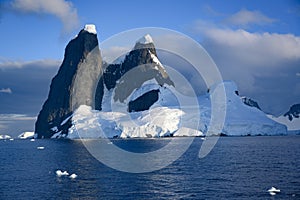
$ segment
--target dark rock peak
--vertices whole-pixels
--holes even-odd
[[[250,106],[250,107],[254,107],[260,110],[261,110],[261,109],[257,102],[251,99],[252,98],[242,97],[242,100],[244,104]]]
[[[159,99],[159,89],[155,90],[152,90],[145,93],[139,97],[129,102],[128,107],[128,112],[135,112],[147,110]]]
[[[119,64],[111,64],[107,66],[104,72],[104,83],[108,90],[115,88],[116,84],[117,81],[126,73],[134,68],[139,66],[143,66],[146,68],[151,69],[149,68],[154,69],[156,65],[156,70],[154,71],[158,71],[161,75],[161,79],[160,80],[162,86],[165,83],[170,85],[174,85],[174,84],[169,78],[165,71],[161,66],[157,66],[157,63],[154,62],[153,57],[153,56],[157,57],[157,53],[155,47],[153,43],[148,43],[144,44],[137,42],[134,47],[133,50],[128,53],[125,57],[125,58],[123,62]]]
[[[122,62],[118,64],[108,64],[105,68],[102,79],[98,83],[97,91],[101,91],[96,94],[99,98],[96,98],[96,109],[101,110],[102,106],[102,101],[101,94],[103,94],[104,86],[109,90],[114,89],[114,95],[113,100],[115,101],[124,102],[130,95],[133,91],[141,87],[146,81],[150,80],[155,79],[157,83],[161,86],[165,84],[174,86],[173,81],[169,77],[166,71],[159,61],[157,57],[157,53],[152,39],[150,35],[146,35],[137,41],[133,49],[127,54]],[[146,97],[150,99],[150,100],[146,102],[152,102],[148,104],[143,106],[140,100],[135,101],[131,101],[128,111],[140,111],[150,107],[153,103],[157,101],[158,97],[158,91],[148,92],[142,99],[145,100]]]
[[[288,118],[291,122],[293,119],[294,118],[299,118],[300,116],[300,104],[294,104],[294,105],[290,107],[289,111],[284,114],[285,117],[288,116]]]
[[[102,72],[102,64],[100,52],[98,45],[97,35],[89,32],[83,29],[79,32],[78,36],[71,40],[66,47],[63,61],[56,75],[52,80],[48,97],[43,106],[38,116],[35,126],[35,131],[38,135],[38,138],[50,138],[54,134],[61,131],[62,134],[67,134],[68,129],[71,125],[71,120],[64,122],[65,119],[72,115],[72,112],[81,104],[91,105],[92,92],[88,90],[98,81],[99,76]]]

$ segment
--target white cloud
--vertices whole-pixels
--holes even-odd
[[[103,61],[108,62],[106,63],[118,62],[118,59],[119,57],[121,61],[125,55],[130,52],[130,51],[132,47],[114,46],[110,46],[112,47],[101,49],[101,52]]]
[[[11,5],[14,10],[26,13],[47,14],[53,15],[59,19],[63,24],[65,32],[69,32],[77,28],[79,24],[79,20],[76,9],[71,2],[63,0],[14,0],[11,4]]]
[[[12,90],[9,88],[2,88],[1,90],[0,88],[0,93],[3,93],[12,94]]]
[[[32,120],[36,120],[36,117],[32,116],[30,116],[22,114],[0,114],[0,121],[17,121]]]
[[[229,51],[233,56],[245,62],[253,64],[253,67],[258,66],[265,65],[265,67],[271,67],[278,66],[276,63],[288,60],[296,60],[300,59],[300,37],[290,34],[264,33],[252,33],[241,29],[237,30],[227,29],[214,28],[205,31],[205,36],[207,40],[225,51]]]
[[[251,11],[244,9],[243,9],[238,12],[225,19],[225,23],[236,25],[246,26],[252,24],[262,25],[272,23],[277,20],[268,17],[258,11]]]
[[[293,104],[299,101],[299,88],[297,85],[299,77],[294,75],[298,73],[300,64],[300,37],[292,34],[283,34],[266,32],[262,33],[247,31],[243,29],[235,29],[223,26],[223,25],[201,20],[194,24],[194,33],[201,39],[201,43],[212,57],[221,71],[224,79],[234,80],[238,84],[241,94],[246,95],[259,101],[261,107],[266,111],[275,114],[279,114],[285,111]]]
[[[31,67],[48,68],[54,67],[56,68],[60,66],[61,62],[62,61],[49,59],[30,61],[15,61],[9,60],[2,58],[0,58],[0,70],[3,69],[10,69],[21,68]]]

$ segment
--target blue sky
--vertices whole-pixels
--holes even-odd
[[[2,0],[0,4],[0,25],[1,29],[0,45],[0,114],[5,114],[1,123],[0,118],[0,132],[7,129],[9,123],[8,116],[12,114],[20,114],[33,117],[37,115],[47,95],[51,78],[55,75],[62,60],[65,46],[79,31],[87,23],[92,23],[97,26],[98,38],[100,42],[120,32],[135,28],[146,27],[160,27],[172,29],[183,33],[191,37],[203,45],[219,67],[224,79],[231,79],[237,82],[241,94],[251,97],[258,101],[264,110],[276,114],[281,114],[289,109],[290,105],[300,102],[300,2],[295,0],[279,0],[275,1],[257,0],[241,1],[237,0],[219,1],[179,1],[173,0],[131,1],[71,0],[73,1],[61,0],[42,1],[38,0]]]

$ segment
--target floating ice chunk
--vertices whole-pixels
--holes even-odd
[[[84,30],[88,32],[93,34],[97,34],[96,27],[94,24],[86,24],[84,28]]]
[[[34,139],[30,139],[31,142],[34,142],[36,140]]]
[[[271,187],[268,191],[268,192],[272,192],[279,193],[280,191],[281,190],[274,187]]]
[[[56,175],[59,177],[63,176],[67,176],[70,174],[66,171],[63,171],[63,172],[60,170],[56,170]]]
[[[268,191],[270,195],[274,196],[275,195],[278,193],[280,193],[280,189],[274,188],[276,187],[271,187]]]
[[[77,178],[77,174],[74,173],[69,176],[70,179],[73,179]]]
[[[35,134],[34,132],[27,131],[25,132],[24,132],[18,136],[18,138],[23,139],[29,139],[34,138]]]
[[[11,139],[11,136],[7,135],[0,135],[0,139],[5,139],[3,140],[10,139]]]
[[[42,150],[46,148],[42,146],[38,146],[37,149]]]

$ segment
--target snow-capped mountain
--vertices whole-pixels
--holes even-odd
[[[223,129],[213,134],[240,135],[263,135],[286,134],[286,127],[268,118],[259,108],[258,104],[249,98],[239,96],[236,84],[231,81],[217,83],[207,91],[210,91],[202,96],[194,97],[187,96],[177,91],[176,85],[159,59],[151,36],[147,34],[138,40],[131,51],[122,60],[118,58],[118,63],[103,64],[98,44],[95,25],[86,25],[84,29],[67,45],[64,60],[57,74],[52,81],[48,98],[44,105],[37,119],[35,132],[38,138],[59,138],[63,137],[74,138],[122,137],[120,138],[136,137],[196,136],[205,136],[211,122],[212,103],[211,98],[216,92],[216,88],[221,86],[225,89],[226,99],[225,105],[226,113]]]
[[[64,59],[57,74],[52,80],[48,97],[43,106],[38,116],[35,126],[35,132],[38,138],[49,138],[54,134],[58,132],[67,135],[68,130],[71,125],[71,121],[69,117],[72,115],[74,110],[78,108],[79,105],[91,105],[95,93],[89,88],[93,88],[99,77],[102,73],[102,62],[96,33],[96,29],[94,25],[86,25],[79,33],[76,37],[69,42],[65,50]]]
[[[146,35],[137,41],[132,51],[127,54],[122,62],[118,64],[110,64],[106,66],[103,75],[98,84],[96,98],[96,110],[109,109],[107,108],[103,108],[103,98],[105,91],[114,91],[112,99],[114,102],[118,101],[122,103],[128,104],[128,110],[129,112],[146,110],[158,100],[159,90],[153,90],[145,91],[145,93],[135,98],[128,99],[132,93],[140,88],[146,82],[152,80],[158,85],[162,86],[165,85],[174,85],[173,81],[171,81],[165,69],[158,59],[155,47],[152,39],[150,35]]]
[[[238,94],[238,89],[236,85],[233,81],[224,81],[223,83],[219,83],[224,86],[226,94],[226,115],[224,127],[222,133],[229,135],[273,135],[286,134],[287,130],[285,126],[274,121],[269,119],[264,112],[260,110],[255,106],[250,106],[245,104],[244,97],[240,97]]]

